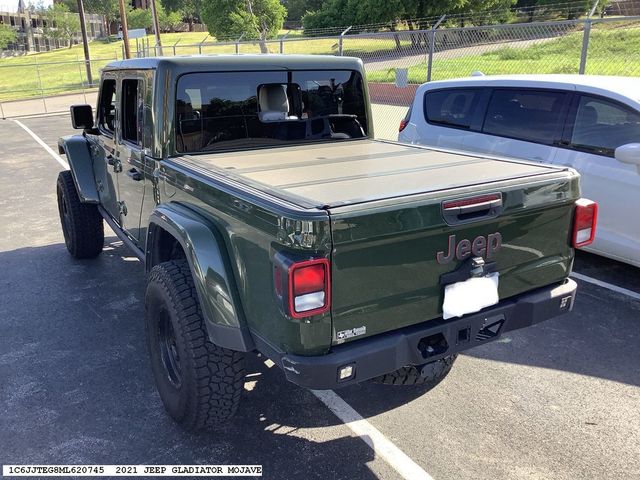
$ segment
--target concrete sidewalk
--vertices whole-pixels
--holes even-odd
[[[93,89],[75,93],[45,97],[36,97],[25,100],[18,100],[6,102],[0,102],[0,118],[7,118],[54,113],[68,112],[71,105],[78,104],[85,104],[96,105],[97,99],[97,89]]]

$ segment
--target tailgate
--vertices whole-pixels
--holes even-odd
[[[573,256],[570,240],[574,202],[579,197],[578,175],[567,170],[508,181],[486,183],[480,186],[449,189],[425,194],[330,209],[334,250],[332,256],[332,298],[333,344],[354,340],[441,317],[444,289],[440,282],[441,275],[454,271],[475,254],[466,252],[471,245],[499,271],[499,295],[501,300],[565,279],[570,272]],[[501,206],[483,217],[482,211],[452,217],[450,203],[471,198],[495,198],[500,197]],[[463,260],[458,259],[457,249],[461,242],[460,252]]]

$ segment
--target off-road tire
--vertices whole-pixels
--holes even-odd
[[[245,370],[244,354],[215,345],[209,339],[192,276],[187,261],[183,259],[165,262],[155,266],[149,274],[145,299],[145,328],[152,369],[158,391],[165,408],[170,416],[187,431],[194,431],[213,428],[229,420],[237,412],[244,384]],[[171,325],[173,340],[167,342],[166,326],[168,321]],[[176,355],[172,361],[171,355],[174,351]]]
[[[458,355],[455,354],[436,361],[427,365],[428,373],[425,375],[421,375],[420,367],[412,366],[406,366],[387,374],[376,377],[371,380],[375,382],[388,385],[414,385],[419,386],[425,390],[429,390],[435,387],[448,375]]]
[[[81,259],[93,258],[101,254],[104,244],[104,230],[103,219],[96,205],[81,202],[79,197],[70,171],[61,171],[58,177],[56,189],[57,193],[58,207],[66,248],[74,258]]]

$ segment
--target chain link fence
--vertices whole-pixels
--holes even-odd
[[[90,85],[87,76],[87,70],[85,61],[80,59],[64,62],[39,62],[37,56],[28,56],[13,60],[11,64],[4,65],[0,62],[0,118],[66,111],[72,103],[93,103],[97,89],[95,82],[99,78],[101,68],[117,58],[98,58],[91,60],[90,65],[94,84]]]
[[[347,31],[332,37],[294,37],[264,42],[242,41],[218,43],[206,41],[196,45],[177,44],[169,47],[146,47],[138,52],[139,56],[206,54],[280,53],[289,54],[317,54],[355,56],[361,58],[365,66],[376,123],[376,135],[381,138],[396,139],[398,125],[405,114],[419,84],[429,81],[466,77],[477,71],[487,75],[522,74],[582,74],[640,76],[640,17],[619,17],[615,18],[594,18],[549,22],[538,22],[467,27],[352,34]]]
[[[376,124],[376,135],[381,138],[396,139],[398,126],[419,85],[424,82],[462,77],[478,72],[488,75],[513,74],[587,74],[640,76],[640,16],[630,17],[592,18],[560,21],[449,28],[436,22],[428,30],[407,30],[352,34],[347,28],[333,36],[303,37],[299,31],[278,40],[217,42],[203,40],[195,45],[178,42],[157,47],[140,42],[137,57],[160,56],[267,53],[344,55],[360,57],[365,65]],[[25,56],[23,65],[0,66],[0,114],[11,117],[17,109],[22,114],[29,114],[11,99],[38,97],[46,111],[52,111],[53,105],[47,105],[47,97],[62,92],[74,92],[85,95],[88,90],[84,61],[50,64],[39,63]],[[98,72],[110,59],[93,59],[91,63],[94,78],[98,78]],[[15,90],[17,76],[20,88]]]

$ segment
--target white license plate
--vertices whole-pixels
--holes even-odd
[[[497,304],[499,301],[498,293],[499,273],[493,273],[483,277],[471,278],[464,281],[455,283],[445,286],[445,290],[443,306],[443,318],[446,319],[456,317],[460,317],[466,314],[477,312],[483,308]]]

